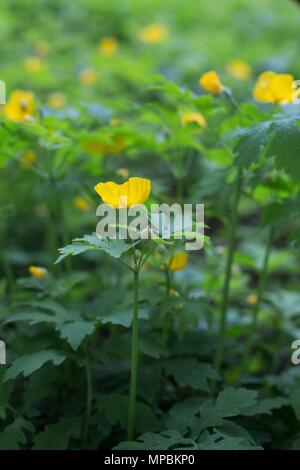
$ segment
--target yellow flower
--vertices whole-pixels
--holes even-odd
[[[83,196],[77,196],[74,200],[73,202],[75,207],[80,210],[84,212],[88,212],[91,208],[91,205],[90,200]]]
[[[84,145],[85,149],[92,153],[97,154],[116,154],[120,152],[125,148],[126,144],[126,142],[123,136],[115,136],[112,143],[102,142],[92,140],[88,140],[84,142]]]
[[[207,122],[203,115],[201,113],[197,112],[188,112],[190,113],[186,113],[181,116],[181,124],[184,125],[188,124],[189,123],[195,123],[199,125],[199,127],[203,128],[207,126]]]
[[[64,93],[57,91],[56,92],[52,92],[48,97],[47,102],[50,107],[58,110],[63,108],[65,104],[66,100]]]
[[[103,38],[102,38],[99,45],[99,49],[102,55],[107,56],[109,57],[114,55],[118,50],[119,48],[119,44],[117,40],[113,37],[105,37]]]
[[[44,64],[40,57],[36,56],[31,56],[33,57],[29,57],[24,60],[24,66],[26,71],[30,73],[37,73],[41,72],[44,67]]]
[[[230,75],[235,78],[239,80],[246,80],[250,78],[253,72],[251,67],[247,62],[237,59],[235,59],[230,62],[227,66],[227,70]]]
[[[267,102],[272,103],[285,104],[292,103],[297,97],[299,93],[294,86],[295,81],[293,76],[289,74],[278,74],[272,71],[266,71],[259,75],[253,90],[253,95],[256,100],[260,102]]]
[[[129,174],[129,172],[128,168],[119,168],[116,170],[116,174],[119,176],[126,178],[128,178]]]
[[[36,153],[32,150],[30,150],[23,154],[23,155],[21,158],[22,167],[27,168],[31,166],[36,162],[37,158]]]
[[[20,90],[14,90],[10,96],[9,100],[3,109],[4,114],[8,119],[17,121],[30,120],[34,114],[35,106],[34,96],[33,93]]]
[[[164,42],[166,40],[169,33],[168,29],[165,24],[156,23],[152,23],[140,29],[139,33],[139,37],[142,42],[149,44],[156,44]]]
[[[246,301],[249,305],[255,305],[257,302],[257,296],[255,294],[251,294],[247,296]]]
[[[99,183],[95,186],[95,190],[99,195],[105,203],[115,208],[124,208],[131,207],[138,204],[143,204],[149,198],[151,187],[151,180],[137,177],[132,177],[122,184],[118,184],[114,182]]]
[[[30,274],[34,277],[38,279],[44,279],[47,275],[47,270],[44,268],[36,266],[30,266],[28,269]]]
[[[188,254],[183,252],[176,252],[178,253],[174,253],[169,261],[168,265],[168,269],[171,271],[178,271],[184,269],[187,263],[188,259]]]
[[[222,84],[218,75],[215,71],[210,71],[205,73],[200,77],[199,82],[202,88],[207,92],[218,95],[222,93],[223,88]]]
[[[81,84],[85,86],[89,86],[93,85],[96,81],[97,79],[97,75],[96,71],[92,68],[88,67],[81,70],[79,74],[79,80]]]

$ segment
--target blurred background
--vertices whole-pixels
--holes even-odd
[[[19,87],[36,91],[40,100],[45,102],[51,92],[63,92],[65,96],[55,95],[52,99],[54,104],[61,99],[73,104],[76,100],[87,99],[102,101],[113,98],[120,99],[124,90],[132,96],[157,73],[163,74],[171,79],[196,89],[200,72],[214,67],[230,87],[237,84],[240,93],[251,90],[251,79],[264,70],[288,71],[296,76],[300,74],[299,46],[300,8],[295,0],[226,0],[219,2],[204,0],[185,1],[181,0],[109,0],[1,0],[0,11],[1,79],[6,81],[8,90]],[[238,59],[250,64],[248,69],[235,65]]]

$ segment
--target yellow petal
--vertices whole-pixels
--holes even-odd
[[[35,110],[35,102],[33,93],[20,90],[14,90],[10,96],[9,100],[3,109],[4,114],[8,119],[12,120],[21,121],[30,119],[33,115]]]
[[[136,177],[131,177],[126,182],[119,184],[113,182],[99,183],[95,186],[95,190],[100,196],[105,203],[115,208],[127,207],[131,207],[138,204],[143,204],[148,198],[150,194],[151,186],[150,180],[142,178]]]
[[[205,73],[200,77],[199,82],[202,88],[207,92],[218,95],[222,92],[223,88],[222,84],[218,75],[215,71],[210,71]]]
[[[259,102],[274,102],[274,97],[272,92],[271,85],[272,81],[276,75],[275,72],[271,71],[266,71],[259,75],[253,90],[253,97]]]
[[[235,59],[230,62],[227,66],[227,70],[230,75],[235,78],[239,80],[245,80],[250,78],[252,74],[252,69],[250,65],[246,62],[241,60]]]
[[[149,44],[156,44],[161,43],[166,40],[167,37],[169,32],[168,33],[168,28],[163,24],[158,23],[154,23],[146,26],[139,31],[139,37],[142,42]]]
[[[102,38],[99,45],[99,49],[102,55],[107,56],[112,56],[118,51],[119,45],[118,41],[115,38],[111,37],[106,37]]]
[[[43,279],[45,278],[47,274],[47,270],[44,268],[36,266],[29,266],[28,270],[30,274],[34,277],[38,279]]]
[[[270,86],[271,91],[275,103],[285,104],[293,102],[295,92],[295,88],[293,86],[295,80],[293,76],[289,74],[277,74],[272,80]]]
[[[184,126],[185,125],[189,123],[195,123],[199,125],[199,127],[203,128],[207,126],[207,122],[203,115],[201,113],[197,112],[188,112],[190,113],[186,113],[181,116],[181,122]]]
[[[187,263],[188,259],[188,254],[183,252],[177,252],[179,253],[174,253],[170,260],[168,265],[168,269],[171,271],[176,271],[184,269]]]

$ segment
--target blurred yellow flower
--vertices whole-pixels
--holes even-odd
[[[79,74],[79,80],[82,85],[86,86],[90,86],[94,84],[96,82],[97,78],[97,74],[96,72],[93,68],[89,67],[81,70]]]
[[[4,114],[8,119],[13,120],[19,121],[28,120],[32,119],[35,109],[35,102],[33,93],[20,90],[16,90],[11,93],[9,100],[5,106],[4,104],[3,110]]]
[[[102,55],[109,57],[114,55],[118,50],[119,48],[119,44],[117,40],[113,37],[106,37],[102,38],[99,45],[99,49]]]
[[[21,158],[21,163],[24,168],[28,168],[33,165],[36,161],[37,160],[37,156],[35,152],[32,150],[27,150],[29,151],[25,152]]]
[[[153,23],[144,27],[139,30],[139,37],[142,42],[149,44],[156,44],[164,42],[167,38],[169,33],[169,31],[166,25],[159,23]]]
[[[38,73],[42,71],[44,67],[44,64],[41,58],[37,56],[30,56],[32,57],[27,57],[24,61],[24,67],[27,72],[32,73]]]
[[[126,144],[126,142],[123,136],[115,136],[112,143],[101,142],[93,140],[88,140],[84,142],[84,145],[85,149],[92,153],[99,154],[116,154],[120,152],[125,148]]]
[[[207,126],[207,122],[203,115],[201,113],[197,112],[188,112],[190,113],[186,113],[181,116],[181,124],[184,125],[188,124],[189,123],[195,123],[199,125],[199,127],[203,128]]]
[[[285,104],[292,103],[299,95],[299,90],[296,90],[294,85],[295,81],[294,77],[290,74],[278,74],[272,71],[266,71],[259,75],[253,90],[253,95],[256,100],[260,102],[267,102],[272,103]]]
[[[188,254],[183,252],[178,252],[173,254],[168,263],[168,269],[171,271],[178,271],[184,269],[187,263],[188,259]]]
[[[246,301],[249,305],[255,305],[257,302],[257,296],[255,294],[251,294],[247,296]]]
[[[119,176],[126,178],[128,178],[129,174],[129,169],[127,168],[119,168],[116,170],[116,174]]]
[[[228,73],[233,77],[239,80],[245,80],[249,79],[252,75],[253,71],[251,66],[246,62],[238,59],[235,59],[228,63],[227,68]]]
[[[66,98],[64,93],[57,91],[53,92],[48,96],[47,102],[50,107],[54,109],[58,110],[63,108],[66,102]]]
[[[75,207],[80,210],[84,212],[88,212],[91,208],[91,204],[90,200],[86,197],[82,196],[77,196],[74,200],[73,202]]]
[[[95,186],[95,190],[105,203],[115,208],[125,208],[146,202],[149,197],[151,188],[151,180],[137,177],[132,177],[122,184],[118,184],[114,182],[99,183]]]
[[[223,88],[222,84],[218,75],[215,71],[208,71],[201,76],[199,80],[199,84],[200,84],[204,91],[214,94],[218,95],[222,93]]]
[[[44,268],[36,266],[30,266],[28,269],[29,273],[34,277],[38,279],[44,279],[47,275],[47,270]]]

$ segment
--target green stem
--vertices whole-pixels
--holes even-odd
[[[169,341],[170,335],[170,324],[171,320],[170,316],[170,312],[169,311],[165,313],[163,320],[163,335],[166,346],[167,345]],[[167,267],[165,271],[166,279],[166,295],[168,298],[170,294],[171,284],[171,274],[168,268]]]
[[[134,307],[132,327],[132,333],[131,356],[131,368],[130,391],[129,407],[128,420],[128,440],[132,440],[134,436],[135,423],[136,413],[136,400],[137,378],[138,354],[138,298],[139,276],[139,270],[136,268],[134,271]]]
[[[91,373],[90,360],[87,349],[86,344],[84,344],[85,359],[86,379],[86,415],[84,427],[83,438],[85,444],[87,443],[88,439],[89,424],[90,420],[92,401],[92,378]]]
[[[274,238],[274,227],[271,226],[264,256],[263,265],[260,273],[258,287],[257,296],[257,300],[255,304],[253,309],[252,320],[250,331],[246,342],[242,364],[243,364],[242,369],[243,371],[248,361],[252,346],[253,339],[256,328],[258,315],[263,298],[266,287],[268,274],[268,270],[269,260],[273,244]]]
[[[222,294],[221,309],[221,318],[219,330],[219,342],[215,356],[214,365],[217,372],[220,372],[223,360],[224,348],[224,343],[226,335],[227,323],[227,314],[229,303],[230,285],[232,270],[232,266],[234,258],[234,253],[236,242],[236,230],[238,218],[238,208],[241,194],[243,178],[243,171],[241,167],[239,167],[235,187],[235,192],[232,210],[232,217],[230,225],[229,240],[229,244],[226,265],[225,277]]]

